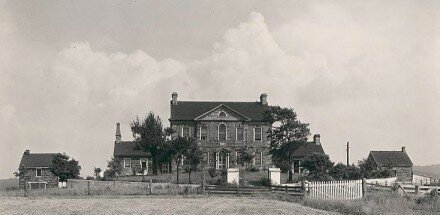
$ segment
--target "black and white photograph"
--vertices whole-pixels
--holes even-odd
[[[440,0],[398,0],[392,1],[328,0],[90,0],[0,0],[0,214],[235,214],[239,215],[276,214],[330,215],[337,214],[373,215],[380,214],[440,214]]]

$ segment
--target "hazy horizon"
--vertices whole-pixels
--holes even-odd
[[[400,150],[403,145],[415,165],[439,164],[440,118],[440,17],[440,1],[401,1],[395,2],[373,1],[239,1],[147,1],[0,1],[0,100],[0,178],[10,178],[17,169],[24,149],[37,153],[63,152],[80,161],[82,176],[92,175],[94,165],[106,170],[106,161],[112,157],[116,122],[121,122],[122,140],[132,140],[129,124],[137,115],[142,117],[151,110],[161,117],[165,125],[169,124],[169,103],[172,91],[179,92],[178,100],[245,101],[257,101],[261,93],[268,93],[268,104],[295,108],[301,121],[310,123],[311,134],[319,133],[325,151],[334,162],[345,162],[345,145],[349,140],[351,149],[350,160],[355,163],[368,155],[370,150]]]

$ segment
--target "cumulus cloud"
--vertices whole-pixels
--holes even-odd
[[[439,98],[438,93],[426,93],[426,97],[420,97],[420,92],[438,88],[438,79],[424,79],[428,73],[417,76],[419,67],[431,72],[440,67],[433,63],[438,55],[438,38],[435,47],[435,51],[420,54],[424,56],[413,59],[414,54],[404,54],[406,50],[420,49],[425,50],[419,43],[423,35],[412,34],[394,41],[395,36],[407,33],[403,23],[393,34],[367,21],[371,18],[368,14],[361,14],[364,19],[354,21],[355,14],[346,8],[324,4],[312,4],[305,13],[273,30],[269,29],[262,13],[252,12],[244,22],[225,31],[222,39],[213,44],[210,56],[188,62],[181,62],[171,59],[158,60],[141,49],[130,53],[102,51],[87,42],[75,42],[56,53],[47,65],[21,77],[11,73],[5,75],[9,85],[3,93],[5,97],[1,102],[0,128],[12,139],[21,138],[19,147],[15,147],[14,156],[26,148],[42,152],[55,151],[66,152],[79,160],[83,167],[83,175],[91,174],[93,166],[105,167],[105,160],[112,155],[114,136],[114,123],[122,122],[123,139],[132,139],[128,124],[137,115],[144,115],[149,109],[160,115],[166,125],[169,114],[169,101],[171,92],[179,91],[179,99],[256,101],[261,92],[269,93],[269,103],[296,108],[301,119],[311,123],[312,132],[321,132],[325,151],[336,161],[344,159],[344,145],[347,140],[351,141],[354,149],[354,159],[365,157],[370,149],[396,149],[402,145],[407,145],[407,149],[416,151],[417,146],[413,142],[422,141],[416,133],[425,134],[427,139],[435,143],[436,137],[423,131],[423,123],[429,123],[434,132],[440,123],[428,116],[439,104],[430,100]],[[430,111],[421,114],[419,105],[425,105]],[[423,21],[430,17],[418,14],[417,18]],[[5,168],[16,169],[15,165],[5,164]],[[0,163],[6,163],[7,159],[0,156]],[[384,25],[391,27],[395,19]],[[20,87],[10,85],[16,80]]]

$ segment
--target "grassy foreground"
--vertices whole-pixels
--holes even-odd
[[[325,215],[336,214],[336,213],[319,210],[303,206],[299,204],[281,201],[248,197],[216,196],[197,195],[193,196],[136,196],[114,197],[105,196],[83,197],[32,198],[0,197],[0,204],[1,214],[177,214],[181,215],[190,214],[239,214],[244,215],[248,214],[252,215],[261,214],[298,214]]]

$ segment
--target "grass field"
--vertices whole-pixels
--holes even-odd
[[[337,214],[335,213],[309,208],[296,203],[292,203],[280,201],[248,197],[218,196],[212,196],[199,195],[195,196],[155,196],[103,197],[75,198],[71,197],[59,198],[28,198],[6,197],[0,197],[0,214],[177,214],[181,215],[188,214],[239,214],[243,215],[250,214],[254,215],[259,214],[301,214],[320,215]]]

